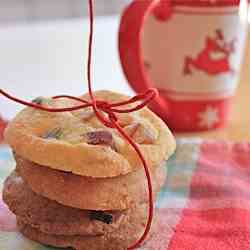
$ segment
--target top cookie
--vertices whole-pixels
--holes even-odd
[[[52,113],[31,108],[24,108],[14,119],[8,126],[5,132],[5,139],[17,154],[30,161],[59,170],[70,172],[79,175],[98,178],[113,177],[126,174],[136,170],[142,166],[140,159],[130,144],[122,138],[116,130],[105,127],[97,118],[91,108],[87,108],[72,112]],[[156,167],[169,157],[175,151],[175,141],[171,133],[163,121],[147,108],[128,114],[118,114],[120,124],[139,146],[150,168]],[[42,105],[52,107],[69,107],[80,104],[80,102],[66,99],[55,99],[38,98],[34,101]],[[127,96],[109,91],[96,91],[94,94],[98,100],[102,100],[114,103],[129,99]],[[90,100],[87,94],[81,97]],[[127,105],[126,107],[134,105]]]

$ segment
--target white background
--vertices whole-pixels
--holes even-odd
[[[86,63],[87,53],[88,19],[80,20],[40,23],[29,25],[23,25],[4,27],[0,28],[0,87],[19,97],[29,99],[39,96],[50,96],[63,93],[72,94],[77,96],[82,94],[87,90],[86,86]],[[93,74],[94,78],[93,84],[95,89],[111,89],[130,94],[132,93],[123,75],[119,60],[117,43],[119,17],[97,18],[95,29],[94,54]],[[21,107],[0,96],[0,113],[8,118],[12,117]]]

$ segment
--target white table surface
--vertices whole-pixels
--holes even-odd
[[[19,97],[29,99],[39,96],[50,96],[65,93],[72,94],[77,96],[87,91],[86,70],[88,26],[88,19],[76,19],[74,20],[62,21],[11,26],[5,27],[0,27],[0,87]],[[132,94],[132,91],[128,85],[121,68],[119,59],[117,41],[118,34],[119,18],[115,17],[105,17],[97,18],[95,26],[94,57],[93,69],[94,85],[94,89],[111,89],[125,93]],[[7,100],[7,99],[0,97],[0,113],[10,119],[22,107]]]

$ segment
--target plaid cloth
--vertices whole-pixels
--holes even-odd
[[[164,250],[241,250],[250,249],[250,143],[235,143],[212,141],[204,141],[197,139],[190,140],[182,139],[178,141],[177,151],[174,156],[168,161],[168,177],[158,199],[157,204],[161,218],[161,223],[157,235],[151,240],[147,242],[143,249]],[[55,248],[49,248],[28,240],[23,237],[16,231],[15,218],[8,210],[1,200],[0,203],[0,250],[50,250]],[[14,167],[14,162],[11,156],[10,151],[7,147],[0,148],[0,175],[1,183]]]

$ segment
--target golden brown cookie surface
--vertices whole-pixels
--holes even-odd
[[[58,247],[71,247],[77,250],[124,250],[136,242],[143,232],[145,225],[147,212],[145,206],[141,206],[132,213],[128,222],[120,227],[117,231],[101,236],[61,236],[51,235],[45,234],[20,221],[18,221],[19,230],[28,238],[32,240],[37,241],[43,244]],[[153,236],[156,228],[159,223],[156,215],[148,238],[154,237]]]
[[[51,169],[46,167],[37,166],[33,163],[15,155],[17,163],[17,170],[32,190],[38,194],[65,205],[82,209],[97,210],[122,210],[127,209],[136,203],[142,203],[148,201],[147,190],[147,186],[144,172],[142,169],[134,172],[127,175],[113,178],[93,178],[80,176],[69,173]],[[151,170],[154,194],[158,193],[166,180],[167,170],[165,165]]]
[[[99,122],[90,108],[73,112],[55,113],[50,113],[33,109],[34,108],[26,108],[16,116],[16,117],[9,125],[6,131],[5,136],[6,140],[14,150],[18,154],[27,159],[38,164],[52,168],[84,176],[99,177],[113,177],[129,173],[141,167],[141,162],[138,156],[130,145],[113,129],[109,129]],[[120,124],[124,129],[138,144],[150,168],[157,167],[162,161],[167,159],[173,152],[175,148],[175,142],[171,133],[162,120],[146,108],[142,110],[127,114],[122,114],[118,115]],[[98,100],[117,102],[128,99],[128,97],[123,95],[108,91],[98,91],[94,93]],[[41,105],[46,105],[52,107],[67,107],[80,104],[78,102],[69,100],[43,100]],[[88,98],[85,94],[84,98]]]
[[[3,199],[10,209],[18,218],[23,223],[28,224],[40,231],[47,234],[60,235],[84,235],[93,236],[106,234],[118,229],[121,224],[126,222],[127,218],[129,215],[129,211],[111,211],[107,212],[82,210],[64,206],[56,202],[35,194],[28,186],[18,174],[14,171],[5,181],[3,193]]]

